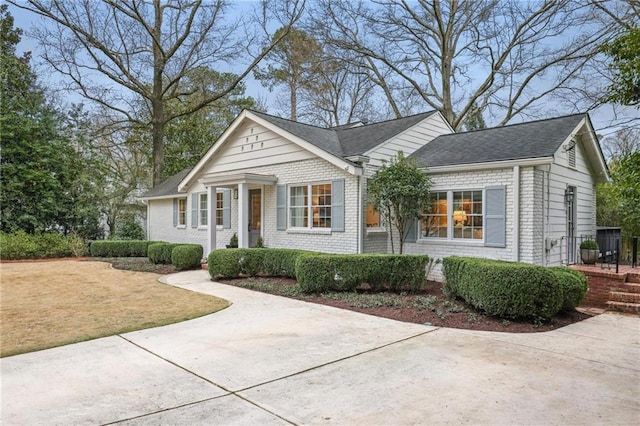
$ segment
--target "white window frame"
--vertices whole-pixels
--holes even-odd
[[[436,241],[464,243],[484,243],[486,234],[486,222],[485,218],[486,214],[486,195],[484,189],[476,188],[462,188],[453,190],[431,190],[432,193],[447,193],[447,237],[429,237],[423,235],[423,223],[429,214],[423,214],[420,220],[420,235],[419,239],[425,240]],[[454,237],[455,218],[454,193],[468,193],[470,192],[480,192],[482,198],[481,202],[482,210],[482,214],[475,214],[471,211],[465,213],[465,218],[482,217],[482,227],[477,229],[482,229],[482,238],[474,238]]]
[[[187,198],[178,198],[177,207],[177,227],[180,228],[186,228],[187,224]],[[181,211],[181,207],[182,205],[183,209]]]
[[[332,203],[313,205],[313,188],[320,186],[327,186],[329,190],[328,196],[332,198],[333,192],[332,183],[329,181],[318,182],[298,184],[292,184],[288,186],[287,197],[287,228],[293,230],[331,230],[332,212]],[[303,206],[293,205],[291,198],[292,191],[297,188],[306,188],[305,203]],[[323,216],[324,222],[329,226],[314,226],[314,207],[318,208],[320,213],[320,209],[328,209],[331,213],[327,216]],[[293,213],[293,209],[302,209],[306,209],[306,214],[301,217],[307,220],[307,226],[292,226],[294,217]]]

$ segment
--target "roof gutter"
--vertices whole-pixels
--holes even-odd
[[[511,160],[480,163],[460,164],[443,166],[423,167],[422,169],[431,174],[446,173],[464,171],[470,171],[505,168],[512,168],[518,166],[537,166],[553,163],[553,157],[541,157],[539,158],[533,158],[517,160]]]

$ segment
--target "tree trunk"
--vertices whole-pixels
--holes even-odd
[[[152,186],[155,187],[163,182],[164,156],[164,127],[165,121],[164,112],[162,75],[164,70],[165,62],[161,49],[158,43],[153,43],[154,64],[153,69],[153,92],[151,100],[152,114],[152,147],[153,179]],[[154,35],[157,41],[161,40],[162,22],[162,12],[160,2],[155,0],[154,5],[155,12]]]

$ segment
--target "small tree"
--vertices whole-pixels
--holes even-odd
[[[379,169],[368,182],[368,188],[369,204],[380,212],[383,220],[397,230],[400,242],[399,253],[402,254],[407,228],[411,221],[416,220],[420,218],[424,208],[428,206],[431,184],[431,180],[417,165],[412,159],[405,158],[403,152],[399,151],[396,157]],[[390,231],[392,253],[395,253],[392,227]]]

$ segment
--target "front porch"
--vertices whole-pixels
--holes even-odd
[[[197,181],[206,187],[209,202],[207,206],[208,213],[207,240],[207,253],[215,249],[217,240],[216,213],[218,209],[214,200],[217,200],[217,192],[219,188],[229,190],[233,199],[238,201],[236,210],[229,208],[226,213],[230,215],[237,214],[237,227],[238,247],[243,248],[254,247],[258,239],[263,234],[264,214],[264,187],[275,185],[278,179],[276,176],[247,173],[228,175],[211,175],[203,177]]]

